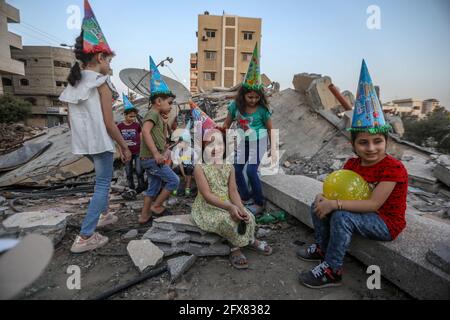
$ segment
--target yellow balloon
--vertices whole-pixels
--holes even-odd
[[[360,175],[353,171],[349,170],[340,170],[334,172],[327,177],[324,182],[323,187],[323,193],[325,197],[330,200],[367,200],[371,198],[372,192],[368,184]]]

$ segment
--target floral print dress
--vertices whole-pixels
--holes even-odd
[[[256,224],[254,216],[248,210],[247,212],[250,217],[250,221],[247,227],[245,235],[238,234],[238,225],[240,224],[232,219],[228,211],[208,204],[204,198],[199,192],[192,208],[192,217],[197,226],[204,231],[217,234],[226,239],[235,247],[244,247],[250,244],[254,241],[255,227]],[[205,164],[201,166],[210,188],[213,193],[223,201],[230,201],[229,194],[228,183],[232,170],[232,166],[226,164],[218,167],[211,164]]]

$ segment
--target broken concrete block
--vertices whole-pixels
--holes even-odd
[[[139,233],[137,229],[133,229],[129,231],[124,235],[123,234],[123,239],[127,240],[129,239],[133,239],[137,237]]]
[[[306,95],[311,105],[315,108],[330,110],[340,105],[339,101],[336,99],[329,89],[329,87],[332,83],[331,77],[326,76],[320,78],[314,79],[309,87],[306,92]]]
[[[426,259],[431,263],[447,273],[450,274],[450,246],[446,244],[442,243],[439,243],[434,249],[430,249],[427,253],[426,255]]]
[[[52,240],[55,245],[61,241],[65,234],[67,223],[67,217],[71,214],[56,211],[54,210],[49,210],[45,211],[25,212],[15,214],[3,221],[4,228],[8,231],[18,230],[20,233],[20,238],[28,234],[40,234],[46,236]]]
[[[147,240],[134,240],[129,243],[127,247],[127,250],[133,262],[136,266],[142,272],[148,268],[153,267],[157,265],[162,261],[164,254],[157,246],[153,244],[150,240],[146,239]]]
[[[293,79],[293,85],[295,90],[303,94],[305,94],[312,82],[314,80],[321,77],[320,75],[314,74],[303,73],[299,74],[296,74]]]
[[[259,228],[256,234],[256,238],[259,239],[264,238],[270,235],[271,234],[271,230],[269,229]]]
[[[447,185],[448,186],[450,186],[450,167],[445,166],[440,164],[437,164],[433,171],[434,177],[435,177],[440,181]]]
[[[172,230],[182,232],[186,232],[186,231],[198,233],[202,234],[206,234],[206,232],[197,227],[193,221],[190,215],[180,215],[176,216],[169,216],[158,218],[153,221],[153,226],[157,227],[157,228],[166,230],[170,231]]]
[[[185,233],[177,232],[174,230],[167,231],[169,230],[160,229],[154,226],[146,232],[143,238],[148,239],[156,243],[163,243],[168,244],[172,246],[176,246],[181,243],[186,243],[190,241],[190,236]]]
[[[209,233],[203,235],[196,233],[192,233],[188,232],[188,233],[190,237],[190,242],[193,242],[203,244],[211,244],[209,245],[215,244],[221,241],[222,239],[220,236],[215,234]]]
[[[450,157],[447,155],[442,155],[438,157],[437,160],[438,163],[443,166],[450,167]]]
[[[180,277],[186,272],[190,269],[195,262],[197,258],[194,254],[190,256],[183,256],[171,259],[167,261],[168,268],[171,278],[171,283],[174,283],[179,280]]]

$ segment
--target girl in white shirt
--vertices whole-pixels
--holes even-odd
[[[86,51],[86,38],[82,34],[76,39],[75,54],[78,60],[72,68],[68,79],[69,85],[60,96],[61,101],[68,103],[69,107],[69,119],[72,137],[72,150],[74,154],[85,155],[94,163],[96,176],[95,191],[88,208],[87,213],[82,225],[80,234],[76,239],[71,249],[72,253],[80,253],[96,249],[108,243],[108,238],[94,231],[98,227],[114,223],[119,219],[115,216],[107,213],[110,187],[113,171],[113,163],[115,148],[114,141],[118,144],[122,161],[127,163],[131,158],[131,154],[127,145],[113,120],[112,105],[112,96],[114,88],[109,79],[110,69],[110,62],[114,55],[107,45],[90,47]]]

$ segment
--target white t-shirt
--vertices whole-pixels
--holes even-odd
[[[69,117],[71,129],[72,141],[72,153],[79,155],[92,155],[107,152],[115,152],[114,142],[107,132],[103,117],[99,92],[98,88],[106,82],[114,92],[115,89],[108,77],[94,71],[86,70],[82,70],[82,78],[74,88],[70,84],[63,92],[59,98],[60,101],[65,102],[69,104]]]

